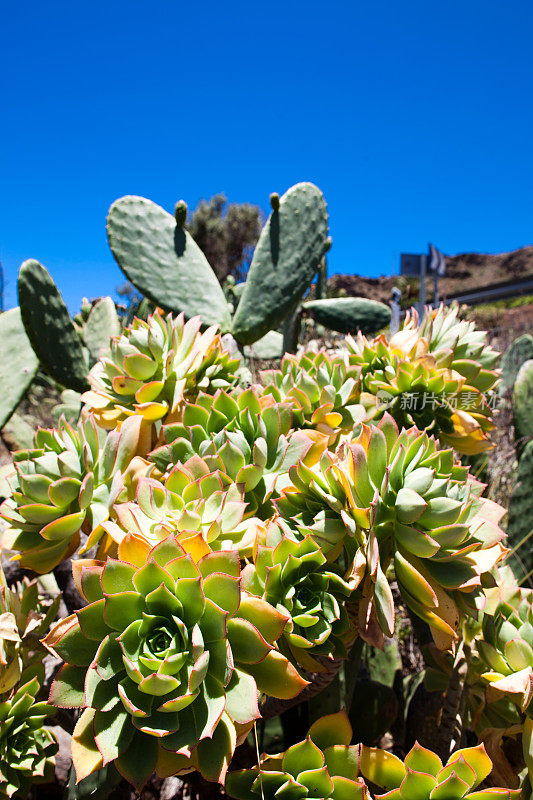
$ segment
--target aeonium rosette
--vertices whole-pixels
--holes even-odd
[[[104,528],[117,545],[129,533],[144,540],[153,546],[171,534],[176,535],[178,541],[197,559],[211,550],[237,550],[242,557],[250,554],[261,522],[253,518],[244,520],[246,506],[239,487],[221,471],[212,472],[206,462],[196,455],[183,464],[176,465],[170,472],[163,483],[154,478],[143,476],[138,480],[135,500],[117,504],[113,511],[114,520],[105,521]]]
[[[39,429],[35,435],[33,448],[13,453],[14,471],[10,479],[13,494],[0,506],[0,516],[10,524],[2,539],[3,547],[17,551],[15,558],[24,567],[44,575],[75,552],[80,546],[82,532],[88,535],[87,548],[100,541],[100,556],[106,552],[107,537],[101,523],[108,519],[111,507],[118,500],[128,497],[125,478],[126,473],[134,468],[143,440],[142,417],[134,416],[124,422],[120,428],[107,434],[96,426],[93,417],[87,416],[74,427],[62,420],[57,429]]]
[[[202,392],[193,403],[189,403],[184,407],[181,421],[163,426],[162,434],[165,442],[148,455],[163,476],[176,464],[197,455],[207,463],[211,471],[221,471],[242,488],[247,505],[246,516],[259,515],[266,520],[274,511],[270,499],[275,489],[279,491],[287,477],[288,469],[304,457],[306,461],[316,460],[323,448],[311,439],[311,433],[293,429],[293,412],[291,402],[277,403],[270,394],[261,396],[251,388],[239,393],[228,393],[220,390],[212,397]]]
[[[38,580],[30,581],[26,578],[19,584],[12,587],[8,586],[0,564],[0,695],[8,692],[16,686],[22,678],[23,670],[42,656],[38,643],[40,637],[46,633],[56,616],[60,600],[59,594],[52,602],[45,601],[39,594]]]
[[[359,609],[361,635],[376,637],[379,627],[386,636],[393,636],[395,619],[394,604],[387,571],[393,566],[402,596],[410,609],[428,623],[438,648],[449,649],[456,639],[461,613],[476,617],[485,603],[484,588],[495,585],[491,570],[506,553],[500,542],[504,535],[497,524],[505,509],[480,496],[485,486],[469,476],[468,469],[455,461],[451,450],[439,450],[434,439],[414,428],[399,431],[393,419],[387,414],[376,427],[363,425],[358,437],[337,455],[326,453],[312,470],[301,463],[290,471],[293,485],[284,490],[277,504],[283,526],[298,536],[312,535],[330,559],[338,556],[344,547],[351,563],[350,578],[361,594]]]
[[[445,443],[453,446],[458,453],[473,454],[491,449],[490,431],[495,427],[487,394],[498,381],[498,373],[484,366],[485,361],[492,366],[499,355],[492,350],[485,360],[480,352],[491,348],[465,348],[463,358],[456,358],[450,344],[458,339],[452,335],[441,344],[430,339],[432,329],[438,322],[436,317],[430,325],[424,323],[423,331],[417,327],[418,317],[414,315],[408,318],[403,327],[388,340],[383,334],[373,339],[368,339],[360,333],[356,338],[346,337],[347,360],[351,368],[359,372],[360,401],[364,404],[370,418],[376,421],[386,412],[390,413],[399,425],[408,428],[412,426],[438,436]]]
[[[35,677],[17,688],[13,695],[0,703],[0,800],[14,796],[27,796],[32,784],[52,782],[54,777],[55,756],[58,750],[58,743],[53,733],[44,726],[45,719],[56,712],[48,704],[35,700],[40,688],[39,679]]]
[[[110,762],[140,790],[154,770],[162,777],[197,769],[209,780],[222,781],[236,746],[259,716],[258,699],[260,691],[283,699],[297,695],[306,684],[287,659],[274,646],[286,623],[286,618],[266,602],[241,591],[238,553],[232,552],[209,553],[197,562],[171,536],[151,549],[148,544],[128,534],[119,545],[119,560],[109,559],[104,563],[82,559],[74,563],[74,578],[80,594],[89,602],[86,607],[58,623],[44,640],[45,647],[65,661],[52,686],[49,701],[55,706],[84,708],[73,735],[72,755],[78,781]]]
[[[184,313],[175,318],[171,313],[165,316],[158,310],[145,321],[137,318],[120,335],[112,338],[110,355],[102,357],[89,372],[91,390],[82,394],[82,400],[93,413],[99,425],[106,429],[113,429],[130,415],[138,414],[150,423],[170,417],[176,413],[184,401],[190,401],[201,391],[213,393],[220,388],[231,388],[237,384],[240,360],[232,358],[229,352],[224,348],[216,324],[201,333],[202,322],[199,316],[185,322]]]
[[[341,433],[348,433],[366,417],[364,408],[360,403],[357,371],[350,368],[342,358],[329,356],[327,352],[322,350],[318,352],[308,351],[299,356],[286,353],[281,361],[279,369],[262,371],[260,376],[264,394],[271,395],[278,402],[291,402],[293,406],[294,428],[306,430],[318,444],[321,441],[331,447],[337,443]]]
[[[367,786],[359,771],[361,745],[352,745],[353,731],[346,712],[342,711],[321,717],[311,725],[306,739],[291,746],[283,753],[276,755],[264,755],[256,768],[230,772],[227,777],[225,789],[229,796],[238,800],[279,800],[286,797],[296,800],[369,800],[370,796]]]
[[[265,546],[258,542],[254,550],[254,563],[245,565],[243,572],[243,586],[253,594],[260,596],[289,618],[283,633],[283,640],[298,663],[309,672],[324,672],[327,668],[327,663],[334,658],[347,658],[347,645],[353,641],[356,635],[346,607],[353,587],[344,579],[338,564],[328,564],[321,550],[309,535],[299,542],[283,535],[276,547]],[[325,662],[317,661],[317,656]]]

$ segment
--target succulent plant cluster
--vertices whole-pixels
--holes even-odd
[[[200,390],[210,392],[237,384],[236,373],[240,365],[239,359],[235,359],[224,349],[216,325],[200,332],[202,320],[198,317],[186,321],[183,314],[176,318],[156,311],[147,321],[137,319],[119,335],[112,339],[110,355],[100,359],[89,374],[91,389],[81,397],[88,409],[92,410],[101,428],[112,429],[126,418],[135,414],[150,422],[174,418],[184,400],[194,398]]]
[[[299,184],[282,197],[272,195],[272,212],[259,241],[239,303],[231,310],[203,254],[185,229],[186,205],[178,202],[174,217],[143,198],[121,198],[109,211],[108,235],[115,258],[157,310],[121,328],[111,299],[86,307],[74,326],[48,272],[33,260],[20,271],[21,317],[9,316],[8,329],[31,328],[32,346],[48,373],[75,395],[70,409],[79,421],[36,432],[32,447],[14,453],[9,495],[2,505],[2,553],[43,578],[8,587],[0,570],[0,798],[26,794],[33,782],[51,779],[57,743],[45,720],[57,709],[75,724],[70,751],[81,797],[116,771],[140,792],[154,773],[162,779],[196,771],[238,800],[369,800],[378,789],[394,800],[490,800],[517,797],[517,774],[506,788],[479,788],[487,780],[497,786],[501,757],[492,764],[483,744],[457,749],[446,760],[418,743],[402,758],[367,745],[351,709],[321,717],[337,692],[354,697],[358,655],[354,643],[383,647],[396,632],[398,607],[429,626],[438,688],[448,694],[463,662],[472,734],[489,743],[487,726],[521,738],[523,762],[533,777],[533,613],[530,593],[504,581],[500,567],[507,555],[500,523],[504,509],[482,496],[484,489],[455,454],[475,454],[491,447],[491,397],[499,381],[498,355],[472,323],[460,320],[456,308],[408,314],[397,335],[348,338],[344,350],[285,354],[278,368],[262,372],[251,386],[228,330],[242,348],[277,327],[303,297],[329,246],[325,200],[312,184]],[[258,743],[272,710],[308,700],[311,724],[307,738],[278,754],[259,759]],[[387,322],[387,308],[375,314],[371,305],[327,300],[305,310],[351,331],[350,308],[363,308],[367,336]],[[59,596],[52,602],[41,597],[43,587],[55,593],[70,559],[77,598],[66,617]],[[62,663],[46,680],[40,662],[51,656]],[[35,374],[35,358],[26,350],[24,368]],[[20,398],[27,381],[7,391]],[[258,765],[248,767],[255,743]]]
[[[272,800],[283,797],[299,800],[318,798],[325,800],[369,800],[370,794],[366,781],[387,791],[375,797],[396,800],[491,800],[497,798],[519,798],[520,790],[508,790],[501,788],[476,789],[491,772],[492,763],[483,745],[458,750],[450,757],[445,765],[437,754],[416,743],[403,761],[388,751],[359,745],[352,745],[352,728],[345,711],[323,717],[312,725],[305,740],[294,745],[285,752],[275,756],[264,756],[257,768],[229,773],[226,782],[227,793],[236,800]]]
[[[38,430],[33,449],[15,454],[12,494],[1,510],[10,527],[5,539],[23,565],[43,574],[74,553],[97,547],[95,558],[74,560],[72,573],[84,607],[53,625],[42,644],[64,663],[52,686],[50,700],[55,706],[82,709],[73,737],[72,753],[78,781],[111,763],[140,790],[153,771],[163,777],[198,769],[208,780],[223,781],[234,751],[253,726],[266,696],[290,700],[307,685],[309,675],[325,672],[344,659],[357,635],[378,645],[394,633],[395,613],[390,581],[393,573],[408,608],[428,623],[440,650],[454,649],[462,617],[477,617],[493,580],[491,570],[504,556],[498,521],[504,510],[480,497],[484,487],[425,431],[400,429],[388,412],[376,424],[366,425],[361,390],[365,372],[351,357],[307,353],[299,358],[286,356],[279,369],[262,375],[261,383],[247,390],[237,385],[237,364],[223,348],[215,326],[201,334],[199,322],[157,312],[145,321],[136,320],[111,342],[111,355],[102,355],[90,374],[92,389],[83,396],[82,418],[75,428],[62,421],[57,430]],[[290,778],[312,792],[344,792],[345,770],[325,779],[314,744],[303,747],[313,763],[308,783],[301,770]],[[360,779],[350,773],[355,791],[365,796]],[[405,334],[423,339],[408,319]]]
[[[24,580],[21,584],[12,588],[8,586],[0,565],[0,695],[10,692],[20,681],[24,670],[40,658],[39,640],[48,630],[57,613],[60,599],[59,595],[49,603],[40,595],[37,581]]]
[[[258,511],[264,516],[273,511],[270,500],[276,485],[279,489],[290,467],[303,458],[312,459],[321,446],[312,441],[308,433],[294,429],[294,416],[291,402],[277,402],[269,395],[262,396],[255,390],[250,388],[234,395],[219,389],[213,397],[203,393],[199,394],[195,402],[188,403],[184,408],[181,422],[164,425],[162,433],[165,443],[154,450],[150,457],[162,474],[166,474],[173,466],[199,455],[211,471],[219,471],[243,488],[249,516]]]
[[[101,524],[109,517],[110,509],[125,491],[125,473],[139,449],[142,435],[142,417],[135,416],[107,436],[96,426],[94,418],[87,416],[74,427],[61,420],[58,429],[39,429],[35,435],[33,449],[14,452],[14,474],[12,478],[12,495],[1,506],[0,513],[10,526],[4,537],[3,546],[16,551],[21,566],[42,574],[52,570],[56,565],[73,554],[80,546],[82,532],[89,536],[89,546],[99,540],[105,532]]]
[[[351,744],[353,734],[352,727],[345,712],[340,712],[323,717],[311,726],[306,739],[290,747],[286,752],[273,756],[264,756],[257,768],[228,773],[225,789],[229,796],[239,800],[273,800],[282,796],[302,800],[321,797],[325,800],[367,800],[370,796],[366,785],[359,772],[360,746]]]
[[[400,431],[391,416],[385,415],[378,425],[362,426],[359,436],[344,447],[344,454],[325,453],[318,464],[309,469],[302,462],[290,470],[292,485],[283,490],[277,506],[284,527],[298,535],[311,535],[330,559],[339,556],[343,548],[348,557],[350,580],[360,590],[359,629],[362,636],[376,636],[376,625],[387,636],[393,636],[395,620],[394,604],[387,574],[391,564],[403,598],[409,608],[429,624],[436,643],[443,649],[449,649],[456,638],[461,614],[476,616],[484,601],[483,588],[495,584],[490,571],[504,556],[505,551],[500,542],[504,535],[497,523],[504,510],[480,496],[484,486],[469,476],[468,469],[455,462],[452,450],[439,450],[434,439],[414,428]]]
[[[408,315],[401,329],[388,339],[382,334],[371,341],[361,334],[355,338],[347,337],[348,364],[359,373],[361,400],[372,419],[379,419],[385,411],[391,414],[402,427],[414,426],[439,436],[443,443],[453,446],[457,452],[467,454],[479,453],[491,447],[490,432],[494,427],[489,395],[499,383],[499,371],[494,368],[500,355],[486,343],[486,333],[476,330],[473,323],[457,319],[458,309],[441,307],[435,311],[428,310],[420,323],[416,311]]]
[[[75,577],[80,593],[89,605],[56,624],[44,640],[45,647],[66,662],[53,683],[50,698],[55,705],[84,708],[74,732],[73,758],[78,780],[113,760],[119,772],[140,790],[154,770],[162,777],[197,768],[209,780],[223,780],[237,742],[259,716],[258,691],[283,698],[297,695],[306,682],[274,646],[288,618],[260,599],[241,591],[239,557],[235,551],[209,553],[196,561],[170,536],[152,548],[128,534],[119,546],[119,560],[75,562]]]
[[[39,681],[35,677],[29,682],[19,686],[11,698],[0,702],[0,797],[9,798],[15,795],[26,796],[32,783],[46,783],[53,779],[55,759],[58,748],[57,741],[54,736],[43,724],[46,717],[54,713],[55,709],[42,702],[36,702],[35,698],[39,688]]]
[[[263,371],[260,376],[264,394],[271,395],[278,402],[292,402],[295,427],[313,431],[322,436],[329,446],[337,443],[340,433],[347,433],[365,418],[365,412],[359,401],[359,392],[358,383],[342,359],[330,357],[325,351],[315,352],[309,351],[298,357],[285,353],[278,370]]]
[[[444,765],[438,755],[416,743],[406,756],[404,762],[391,753],[379,749],[362,746],[360,758],[360,770],[366,779],[386,790],[386,794],[379,796],[393,800],[460,800],[492,800],[496,798],[519,798],[522,791],[502,788],[477,788],[491,772],[493,765],[483,745],[455,750]]]

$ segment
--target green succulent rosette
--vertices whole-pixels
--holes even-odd
[[[294,697],[306,684],[289,661],[274,648],[287,619],[266,602],[241,592],[239,558],[236,552],[211,552],[196,562],[171,536],[152,548],[130,535],[119,544],[119,560],[109,559],[104,563],[79,560],[74,563],[74,578],[81,595],[89,602],[86,607],[58,623],[43,641],[48,650],[65,661],[52,686],[49,700],[55,706],[84,708],[73,735],[72,755],[78,781],[110,762],[140,791],[154,770],[162,777],[197,769],[209,780],[222,781],[236,746],[259,716],[258,699],[260,691],[282,698]]]
[[[201,317],[194,317],[186,322],[183,313],[176,318],[169,314],[165,316],[158,310],[145,321],[137,318],[118,336],[112,338],[110,355],[102,357],[89,372],[90,390],[82,395],[82,400],[93,413],[100,427],[113,430],[121,421],[134,414],[140,415],[149,423],[175,416],[184,400],[190,401],[201,391],[213,393],[218,389],[232,388],[237,384],[240,359],[232,357],[224,347],[216,324],[201,333]]]
[[[484,614],[482,624],[482,635],[477,642],[477,649],[479,660],[476,666],[482,682],[490,687],[488,691],[488,701],[501,698],[503,694],[515,703],[521,710],[533,717],[533,707],[530,711],[531,700],[533,696],[533,591],[517,588],[515,596],[499,603],[493,615]]]
[[[448,650],[456,639],[461,613],[476,616],[485,603],[484,588],[495,585],[490,571],[506,552],[500,543],[504,535],[497,523],[505,510],[481,496],[484,486],[469,475],[468,469],[455,462],[452,450],[440,450],[432,437],[415,429],[399,431],[393,419],[387,414],[376,427],[363,425],[359,437],[338,456],[326,452],[316,467],[310,468],[301,463],[289,471],[293,486],[286,488],[276,503],[280,517],[280,525],[294,536],[311,535],[331,561],[337,558],[344,548],[351,566],[350,579],[359,590],[359,631],[372,643],[380,643],[379,628],[387,636],[393,636],[395,619],[394,605],[387,572],[392,566],[402,595],[409,608],[429,624],[437,646]]]
[[[82,531],[89,536],[88,547],[97,542],[105,534],[102,524],[109,517],[110,509],[125,491],[125,474],[136,454],[142,437],[141,417],[133,417],[123,424],[120,429],[106,434],[98,428],[90,415],[73,427],[63,420],[57,429],[39,429],[35,435],[34,448],[13,453],[15,471],[11,480],[12,494],[0,507],[0,516],[9,523],[9,528],[4,535],[2,543],[5,548],[19,552],[14,557],[23,567],[44,575],[79,549]]]
[[[171,534],[176,536],[178,542],[188,548],[198,559],[212,550],[235,550],[243,557],[250,555],[261,523],[256,518],[244,519],[246,507],[240,488],[223,472],[212,472],[206,462],[196,456],[183,464],[176,465],[170,472],[163,483],[154,478],[143,476],[138,480],[135,500],[115,505],[113,512],[114,519],[104,522],[103,527],[118,546],[127,534],[132,534],[154,546]]]
[[[60,597],[48,603],[40,597],[37,581],[25,580],[12,590],[7,584],[0,565],[0,695],[8,692],[19,683],[24,669],[41,657],[38,647],[38,638],[44,635],[57,614]]]
[[[292,406],[290,402],[276,403],[271,396],[260,396],[251,388],[239,394],[229,394],[219,390],[214,397],[201,393],[194,403],[188,403],[184,408],[181,422],[164,426],[163,433],[166,443],[151,453],[150,458],[163,475],[174,465],[185,462],[197,454],[207,464],[212,472],[219,471],[241,487],[247,504],[246,516],[259,515],[264,519],[272,515],[274,509],[269,501],[276,487],[281,487],[290,467],[306,456],[314,445],[304,432],[292,430]]]
[[[490,346],[487,332],[477,329],[473,321],[458,319],[459,306],[455,303],[448,307],[442,305],[437,309],[427,309],[419,325],[417,312],[413,309],[407,314],[402,329],[418,328],[418,335],[427,341],[430,352],[451,357],[450,367],[465,377],[469,385],[485,393],[495,388],[500,380],[500,372],[496,368],[499,362],[501,354]]]
[[[343,359],[331,357],[324,350],[317,352],[309,351],[299,356],[285,354],[278,369],[266,371],[262,371],[260,375],[264,393],[272,395],[277,403],[293,402],[293,427],[315,432],[316,442],[324,441],[331,446],[337,442],[341,433],[348,433],[365,418],[365,412],[359,401],[358,375]]]
[[[305,740],[294,745],[285,752],[275,756],[263,756],[259,766],[255,768],[228,773],[225,786],[226,793],[236,800],[278,800],[283,797],[292,800],[371,800],[365,781],[359,775],[360,745],[350,745],[352,738],[352,729],[346,713],[342,712],[324,716],[312,725]]]
[[[437,754],[415,743],[403,762],[395,755],[387,751],[361,745],[360,770],[363,776],[377,786],[386,790],[385,794],[375,796],[382,799],[395,800],[502,800],[520,797],[522,791],[495,787],[487,788],[478,788],[491,772],[493,766],[483,744],[456,750],[445,765]]]
[[[337,565],[328,565],[325,556],[309,535],[299,542],[284,536],[276,547],[267,547],[260,544],[255,548],[254,563],[246,565],[243,571],[243,587],[251,593],[260,596],[289,619],[283,633],[283,640],[298,663],[306,670],[312,672],[322,672],[327,668],[315,659],[319,656],[327,660],[347,657],[347,644],[356,637],[345,606],[353,590],[350,584],[344,580]]]
[[[42,702],[36,702],[35,698],[39,688],[38,678],[33,679],[19,687],[11,698],[0,703],[0,798],[9,798],[15,795],[26,797],[32,784],[49,782],[54,780],[55,755],[58,749],[57,741],[52,733],[43,726],[45,718],[55,713],[55,709]]]
[[[418,316],[412,313],[402,328],[388,340],[383,334],[370,340],[360,334],[356,338],[346,337],[347,360],[351,368],[359,372],[361,400],[371,418],[377,420],[386,412],[392,415],[400,426],[408,428],[413,426],[439,436],[442,442],[452,446],[458,453],[475,454],[491,448],[490,432],[494,427],[488,394],[498,381],[499,374],[482,363],[492,364],[498,355],[488,348],[480,354],[472,343],[480,332],[464,330],[465,344],[459,349],[453,349],[450,343],[456,339],[455,333],[440,337],[437,333],[449,321],[442,309],[437,313],[425,317],[421,328],[417,328]],[[475,361],[474,353],[482,360]]]

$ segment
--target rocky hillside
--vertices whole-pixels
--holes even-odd
[[[524,278],[533,274],[533,245],[512,252],[493,255],[474,253],[467,253],[447,257],[447,275],[439,280],[439,291],[442,296],[452,295],[482,286]],[[371,278],[355,275],[332,275],[327,284],[332,296],[341,294],[362,296],[388,303],[391,297],[391,289],[396,285],[402,289],[403,301],[407,305],[418,298],[418,280],[412,278],[406,279],[400,276],[382,276],[378,278]],[[431,298],[433,290],[433,277],[428,277],[427,282],[427,297]]]

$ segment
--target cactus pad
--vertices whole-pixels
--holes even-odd
[[[311,183],[299,183],[287,191],[279,200],[279,210],[274,202],[274,209],[262,231],[256,247],[242,297],[233,321],[232,332],[236,339],[244,344],[250,344],[258,340],[282,321],[292,307],[303,295],[316,273],[323,257],[329,246],[326,203],[320,190]]]
[[[111,297],[102,297],[92,308],[90,312],[84,328],[83,335],[84,341],[90,353],[92,360],[95,361],[100,357],[101,352],[109,349],[111,338],[120,334],[120,324],[114,303]]]
[[[518,373],[514,386],[513,400],[514,408],[514,417],[516,438],[533,437],[533,358],[523,363]]]
[[[35,353],[48,373],[60,384],[76,391],[83,391],[87,386],[88,367],[82,345],[61,295],[49,273],[38,261],[31,259],[23,263],[19,272],[18,289],[21,317],[28,337]]]
[[[524,334],[513,341],[504,354],[501,361],[502,377],[502,382],[500,388],[501,393],[512,389],[520,369],[524,362],[533,358],[533,336],[529,334]]]
[[[390,324],[391,312],[389,307],[383,303],[360,297],[347,297],[343,298],[319,299],[310,301],[303,304],[304,310],[310,313],[317,323],[321,324],[330,329],[342,333],[353,333],[359,330],[364,334],[370,334],[375,333]]]
[[[509,508],[507,531],[510,547],[516,547],[533,529],[533,440],[526,445],[520,459],[516,485],[514,489]],[[526,575],[533,567],[533,539],[529,538],[522,546],[517,549],[516,553],[512,558],[512,565],[517,573],[522,572]]]
[[[38,366],[38,362],[24,329],[19,308],[15,308],[0,314],[0,340],[2,341],[3,357],[0,363],[0,384],[2,388],[0,399],[0,428],[2,428],[13,412],[32,381]]]
[[[179,222],[183,223],[182,205],[178,204],[178,225],[175,217],[156,204],[142,197],[127,196],[114,201],[108,213],[107,226],[109,243],[115,258],[123,272],[142,294],[166,310],[185,313],[187,318],[199,315],[205,325],[219,324],[224,331],[230,328],[230,312],[221,287],[205,256],[189,234]]]

